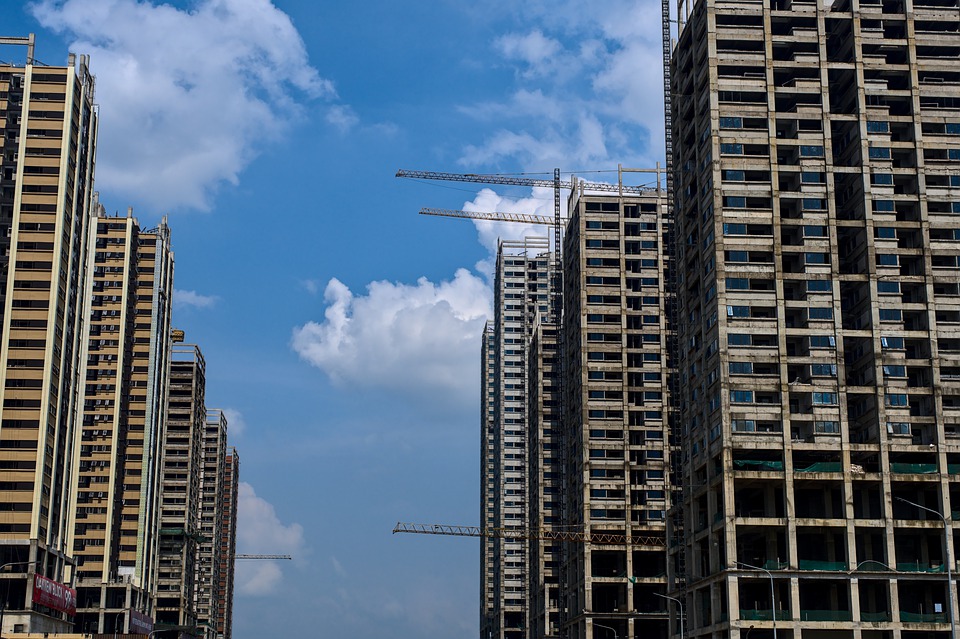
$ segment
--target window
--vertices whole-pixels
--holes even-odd
[[[806,264],[820,265],[823,264],[829,264],[829,258],[828,254],[822,253],[804,253],[804,260]]]
[[[824,147],[820,145],[800,145],[800,157],[824,157]]]
[[[877,285],[878,293],[885,294],[900,294],[900,283],[895,281],[878,281]]]
[[[749,279],[745,278],[726,278],[726,286],[727,290],[749,290]]]
[[[827,392],[814,392],[812,395],[812,403],[815,405],[838,405],[838,397],[837,393]]]
[[[878,185],[882,186],[889,185],[893,185],[893,175],[888,173],[874,173],[871,177],[871,181],[873,185]]]
[[[879,212],[891,212],[895,211],[895,206],[893,200],[873,200],[873,210]]]
[[[875,237],[881,239],[897,239],[896,229],[892,227],[875,227]]]
[[[840,434],[839,423],[835,421],[814,421],[814,432],[822,434]]]
[[[813,211],[820,210],[826,210],[826,200],[818,198],[802,198],[801,204],[803,210]]]
[[[732,333],[728,335],[728,346],[750,346],[752,342],[750,334],[740,334]]]
[[[868,155],[870,159],[877,160],[891,159],[891,153],[890,148],[886,147],[870,147]]]
[[[899,263],[898,254],[882,254],[878,253],[876,256],[877,265],[882,266],[897,266]]]
[[[901,365],[883,365],[883,372],[885,377],[900,378],[906,378],[906,370],[905,366]]]
[[[836,364],[830,364],[816,363],[811,365],[811,376],[826,376],[835,377],[837,373],[837,368]]]
[[[731,403],[753,403],[754,399],[753,391],[745,390],[730,390],[730,399]]]
[[[719,120],[719,124],[720,128],[724,128],[737,129],[743,128],[743,121],[741,117],[721,117]]]
[[[731,427],[733,432],[756,432],[756,424],[755,420],[743,419],[733,419],[731,422]]]
[[[825,173],[819,172],[813,172],[805,171],[801,173],[801,183],[814,184],[823,184],[826,182]]]
[[[806,283],[806,288],[808,292],[830,292],[832,289],[832,284],[831,280],[808,280]]]
[[[753,374],[753,362],[729,362],[729,374]]]
[[[742,170],[722,170],[722,179],[726,181],[744,181],[745,177],[745,172]]]
[[[881,346],[885,349],[900,350],[904,350],[904,338],[900,337],[881,337]]]
[[[722,155],[743,155],[743,145],[738,143],[724,143],[720,145],[720,151]]]
[[[808,310],[808,316],[810,320],[833,320],[833,307],[810,307]]]
[[[889,123],[882,121],[867,121],[867,133],[885,133],[889,132]]]
[[[749,261],[749,255],[747,251],[726,251],[726,262],[735,263],[744,263]]]
[[[901,309],[890,309],[880,308],[879,311],[879,317],[880,321],[901,321],[902,317]]]
[[[723,206],[730,208],[746,208],[746,198],[741,196],[723,196]],[[732,226],[744,226],[744,231],[740,234],[745,234],[745,225],[729,225]]]
[[[803,233],[804,237],[827,237],[827,228],[824,226],[814,226],[803,226]]]
[[[747,231],[747,225],[738,223],[723,223],[723,235],[746,235]]]
[[[750,317],[750,306],[736,305],[738,306],[727,306],[727,316],[735,318],[746,318]]]
[[[836,341],[834,336],[815,335],[811,335],[809,339],[810,343],[810,348],[835,348]]]
[[[887,406],[896,407],[904,407],[908,406],[908,396],[905,394],[887,394],[885,397],[885,402]]]

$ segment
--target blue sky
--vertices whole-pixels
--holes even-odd
[[[294,562],[252,562],[239,567],[234,621],[236,639],[292,634],[317,637],[462,639],[477,636],[479,543],[471,539],[390,535],[396,521],[476,524],[479,510],[479,334],[490,308],[489,261],[498,236],[514,238],[537,229],[417,216],[420,206],[543,213],[552,211],[552,194],[521,189],[495,191],[464,183],[427,184],[393,178],[398,168],[471,172],[572,171],[590,179],[614,179],[617,164],[648,167],[662,158],[662,82],[660,73],[659,2],[615,0],[532,2],[436,0],[422,2],[294,0],[198,0],[159,4],[129,0],[3,3],[4,35],[37,34],[36,58],[49,64],[64,65],[68,51],[90,54],[102,119],[96,183],[108,212],[124,212],[129,205],[147,226],[168,214],[176,257],[174,322],[206,353],[208,406],[228,410],[231,440],[243,459],[239,552],[294,554]],[[0,59],[23,59],[18,49],[0,49]]]

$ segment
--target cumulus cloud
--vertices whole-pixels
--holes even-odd
[[[501,126],[480,140],[465,145],[459,162],[472,168],[508,164],[534,171],[553,166],[575,169],[607,169],[620,164],[637,167],[650,167],[663,157],[662,53],[659,4],[621,0],[598,0],[588,14],[577,13],[584,19],[557,20],[571,4],[560,0],[556,3],[529,2],[515,8],[525,20],[538,24],[532,31],[508,33],[494,40],[491,47],[503,63],[515,66],[517,83],[507,94],[478,105],[465,105],[460,111],[484,121],[496,118]]]
[[[90,54],[92,71],[97,77],[97,93],[101,111],[97,173],[98,185],[156,208],[208,208],[211,195],[223,183],[237,183],[240,172],[254,158],[263,142],[279,137],[299,116],[303,100],[336,98],[333,86],[310,65],[304,43],[289,17],[269,0],[197,0],[190,10],[141,0],[40,0],[29,7],[41,25],[73,38],[71,49]]]
[[[228,429],[228,437],[233,436],[240,436],[246,431],[247,425],[241,411],[231,408],[225,408],[221,410],[227,419]]]
[[[326,304],[323,321],[309,323],[294,329],[291,345],[301,358],[324,371],[334,382],[407,391],[417,396],[426,395],[434,396],[439,391],[460,399],[472,398],[476,393],[477,360],[484,321],[491,316],[491,291],[484,280],[461,268],[452,280],[434,283],[422,277],[415,285],[377,281],[369,284],[365,294],[356,295],[338,279],[330,279],[323,296]]]
[[[237,539],[238,553],[292,554],[295,561],[304,551],[303,527],[296,523],[286,525],[280,521],[272,504],[257,495],[250,484],[242,481],[239,486]],[[279,560],[237,561],[236,576],[237,591],[244,595],[257,596],[267,595],[275,592],[282,579],[283,573]]]
[[[558,58],[563,49],[562,45],[555,39],[547,37],[538,29],[525,34],[512,33],[502,36],[495,41],[494,45],[506,59],[519,61],[527,65],[532,74],[543,74],[556,67],[559,62]]]
[[[191,308],[204,309],[213,307],[219,299],[217,296],[203,295],[195,291],[188,290],[174,289],[173,302],[175,307],[181,308]]]

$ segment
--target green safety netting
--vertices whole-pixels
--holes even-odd
[[[852,621],[852,615],[850,611],[840,610],[801,610],[801,621]]]
[[[783,470],[783,462],[777,461],[747,460],[734,460],[734,467],[753,470]]]
[[[803,468],[795,468],[796,472],[840,472],[842,469],[841,462],[818,462]]]
[[[928,563],[915,562],[896,563],[897,571],[906,572],[940,573],[945,572],[945,568],[944,564],[932,565]]]
[[[891,470],[893,473],[904,474],[935,474],[937,471],[937,465],[928,463],[908,463],[896,462],[891,464]]]
[[[861,611],[860,616],[862,622],[887,622],[891,621],[891,617],[890,612],[867,612]]]
[[[740,619],[748,621],[771,621],[771,609],[759,610],[754,610],[740,609]],[[776,610],[776,620],[791,620],[792,618],[788,610]]]
[[[847,562],[837,562],[813,560],[808,560],[800,559],[798,563],[800,570],[823,571],[847,571]]]
[[[946,613],[914,613],[902,611],[900,613],[900,618],[901,622],[910,623],[946,623],[947,621]]]

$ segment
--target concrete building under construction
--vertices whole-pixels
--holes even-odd
[[[670,507],[669,426],[671,421],[668,324],[669,310],[666,192],[653,188],[648,195],[615,196],[572,193],[563,249],[563,423],[561,440],[564,444],[563,527],[592,534],[610,533],[635,540],[630,544],[563,543],[560,623],[551,635],[577,639],[600,636],[649,637],[667,636],[667,602],[659,596],[667,592],[666,514]]]
[[[946,579],[956,556],[955,520],[960,516],[960,260],[960,93],[958,3],[954,0],[769,0],[680,2],[681,27],[672,65],[678,267],[680,423],[683,429],[682,509],[685,525],[675,595],[685,603],[687,637],[944,638],[951,630],[954,585]]]

